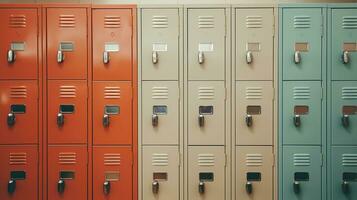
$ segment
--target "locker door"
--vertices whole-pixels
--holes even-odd
[[[340,81],[332,83],[332,111],[331,115],[332,125],[332,143],[339,145],[355,145],[357,140],[357,82],[349,81]]]
[[[284,147],[283,164],[284,162],[283,171],[283,185],[281,189],[284,191],[283,196],[283,200],[321,200],[322,198],[321,194],[322,190],[321,188],[322,186],[321,179],[322,155],[319,147],[305,146],[298,147]]]
[[[47,121],[48,125],[48,140],[50,144],[77,143],[86,143],[87,139],[87,88],[86,81],[66,81],[63,80],[59,81],[49,81],[48,86],[48,117]]]
[[[357,68],[357,29],[356,25],[357,21],[357,9],[333,9],[332,12],[332,56],[332,80],[356,80]]]
[[[179,43],[180,27],[179,10],[173,8],[171,9],[142,9],[142,21],[141,25],[142,29],[142,42],[141,46],[142,50],[142,80],[178,80],[179,68]]]
[[[82,146],[57,146],[53,147],[49,147],[48,150],[48,199],[55,200],[75,200],[73,199],[86,200],[87,198],[87,151],[86,147]]]
[[[188,106],[188,141],[189,145],[224,145],[225,141],[225,91],[224,82],[216,81],[196,81],[189,83]]]
[[[94,181],[93,184],[93,199],[98,199],[114,200],[118,199],[123,200],[132,200],[132,193],[133,195],[132,186],[132,152],[131,147],[94,147],[93,176]]]
[[[243,8],[245,9],[236,9],[236,27],[235,32],[236,44],[236,76],[237,80],[273,80],[274,47],[274,14],[273,9],[269,8],[249,9]]]
[[[156,81],[152,82],[146,81],[143,83],[142,96],[142,116],[143,138],[143,144],[178,144],[179,136],[179,89],[178,82],[174,81]]]
[[[38,199],[38,150],[36,146],[18,146],[14,147],[8,146],[0,146],[0,161],[1,165],[0,176],[0,200],[15,200],[34,199]]]
[[[94,98],[93,99],[93,128],[94,132],[93,136],[94,140],[94,144],[131,144],[132,142],[132,87],[130,82],[116,82],[94,82],[93,87]]]
[[[357,164],[356,166],[357,160],[357,147],[332,147],[332,158],[334,161],[332,165],[332,199],[337,200],[348,200],[357,199]]]
[[[93,80],[131,80],[132,76],[132,16],[131,9],[95,9],[93,12],[92,22],[94,27],[93,32]]]
[[[0,38],[0,79],[21,79],[36,79],[38,75],[38,16],[37,9],[32,9],[0,9],[0,26],[2,29],[2,35]]]
[[[236,142],[237,145],[273,145],[273,100],[274,96],[273,83],[270,81],[261,81],[257,82],[247,81],[237,81],[236,104],[237,108],[236,117],[236,135],[237,133]]]
[[[197,200],[225,200],[225,155],[223,146],[191,146],[188,151],[189,155],[188,166],[188,199]]]
[[[273,151],[272,147],[267,146],[263,147],[253,146],[247,146],[243,147],[236,147],[236,199],[247,200],[259,200],[263,199],[268,200],[273,200],[273,185],[274,181],[273,176],[273,170],[274,160]]]
[[[12,144],[37,143],[38,141],[38,85],[37,81],[0,81],[0,98],[1,96],[0,105],[0,144]]]
[[[226,28],[225,9],[188,9],[188,50],[187,54],[188,60],[188,80],[224,80],[225,74],[226,38]]]
[[[143,149],[143,165],[142,169],[143,177],[143,184],[142,182],[143,190],[143,200],[179,200],[179,187],[180,183],[179,174],[179,167],[180,163],[179,155],[179,151],[178,147],[172,146],[162,146],[158,147],[148,146],[144,146]]]
[[[298,82],[285,82],[283,86],[283,121],[282,119],[283,127],[283,144],[321,144],[321,129],[322,109],[321,101],[322,103],[322,94],[321,83],[318,81],[310,81]]]
[[[87,76],[87,14],[85,8],[47,8],[47,55],[48,77],[50,79],[85,79]]]
[[[283,80],[297,80],[301,79],[308,80],[317,80],[321,79],[322,55],[322,24],[323,26],[322,11],[320,8],[288,8],[283,10],[283,41],[282,54],[283,64],[282,62],[283,70]]]

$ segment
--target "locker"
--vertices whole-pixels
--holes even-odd
[[[236,95],[236,105],[237,109],[236,114],[236,145],[273,145],[273,117],[274,119],[273,110],[273,100],[274,96],[273,83],[270,81],[261,81],[257,82],[249,81],[237,81],[236,86],[237,90]]]
[[[141,43],[142,61],[142,80],[178,80],[179,76],[179,66],[181,61],[179,61],[179,46],[180,26],[179,9],[175,8],[165,9],[146,8],[142,10],[141,23],[142,39]]]
[[[1,165],[0,176],[0,199],[5,200],[13,200],[34,199],[38,199],[38,150],[36,146],[0,146],[0,161]]]
[[[283,168],[282,187],[280,188],[283,192],[282,200],[301,200],[322,199],[321,192],[322,194],[322,182],[321,178],[322,172],[321,173],[322,165],[322,154],[319,146],[291,146],[287,147],[283,147]]]
[[[142,87],[142,118],[143,140],[143,144],[164,144],[168,145],[170,144],[174,145],[179,143],[179,87],[177,81],[144,81]]]
[[[87,139],[87,85],[86,81],[73,81],[63,80],[59,81],[55,80],[50,80],[52,81],[48,81],[48,113],[47,117],[48,129],[48,141],[50,144],[77,143],[86,143]]]
[[[47,53],[48,79],[86,79],[87,75],[87,12],[85,8],[47,8]]]
[[[11,81],[0,81],[0,121],[3,123],[0,123],[0,144],[21,144],[38,143],[38,111],[39,113],[38,104],[38,82],[35,80],[15,80]]]
[[[236,9],[236,23],[235,34],[236,42],[235,46],[236,50],[236,59],[235,63],[236,71],[236,80],[273,80],[274,50],[274,12],[272,8],[243,8],[241,9]]]
[[[331,116],[332,124],[331,122],[332,130],[332,144],[336,145],[356,145],[357,137],[356,132],[357,134],[357,82],[351,81],[340,81],[332,83],[332,88],[331,92],[332,98]]]
[[[241,146],[236,148],[236,198],[234,199],[251,200],[269,199],[273,200],[273,187],[274,183],[273,168],[274,163],[273,148],[270,146]]]
[[[10,9],[0,8],[0,26],[2,29],[2,36],[0,39],[1,48],[0,49],[0,79],[36,79],[38,76],[38,38],[39,34],[38,13],[37,9],[33,8],[19,9],[21,8],[8,8]]]
[[[94,147],[93,152],[94,156],[93,165],[93,199],[105,199],[112,200],[116,199],[127,200],[132,200],[132,152],[131,147]]]
[[[226,157],[223,146],[192,146],[188,148],[188,199],[201,200],[226,200],[225,191],[225,159]]]
[[[331,61],[332,71],[332,80],[356,80],[357,68],[357,31],[356,26],[357,18],[356,9],[332,9],[331,17],[332,19],[331,29],[332,31],[331,41],[332,49]]]
[[[180,175],[179,171],[180,161],[179,154],[179,150],[177,146],[144,146],[143,149],[143,168],[142,166],[143,181],[142,185],[143,189],[142,198],[144,200],[179,200],[179,188],[180,182],[179,175]]]
[[[356,166],[357,160],[357,147],[332,147],[332,158],[334,162],[332,164],[332,199],[341,200],[349,200],[357,198],[357,164]]]
[[[321,8],[285,8],[283,11],[282,35],[283,33],[282,42],[283,43],[282,50],[282,62],[283,80],[297,80],[301,79],[308,80],[317,80],[321,79],[322,55],[322,37],[323,17]]]
[[[130,82],[124,81],[115,81],[107,82],[94,82],[93,85],[93,134],[94,144],[132,144],[132,123],[133,119],[132,110],[132,86]]]
[[[204,9],[196,8],[194,9],[188,9],[187,25],[188,43],[187,57],[188,61],[188,80],[225,80],[226,36],[226,20],[225,9]]]
[[[225,141],[225,87],[223,81],[193,81],[188,83],[188,145],[224,145]]]
[[[93,12],[92,22],[94,27],[93,32],[93,80],[131,80],[132,76],[132,36],[133,22],[131,9],[94,9]]]
[[[315,144],[317,145],[321,143],[321,139],[322,129],[321,130],[322,122],[322,93],[321,82],[317,81],[291,81],[283,83],[283,109],[282,124],[283,128],[282,130],[283,144]]]
[[[47,189],[48,199],[54,200],[65,199],[69,200],[78,199],[83,200],[87,199],[87,150],[85,146],[52,146],[48,148],[48,174],[47,178],[48,184]]]

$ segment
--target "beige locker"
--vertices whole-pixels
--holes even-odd
[[[225,152],[223,146],[192,146],[188,148],[188,200],[226,200],[225,193],[226,186],[225,177],[225,167],[226,157]]]
[[[188,80],[224,80],[225,75],[226,41],[226,17],[224,8],[215,9],[213,8],[206,9],[194,8],[190,8],[188,11],[187,28],[188,26],[187,35],[188,47],[187,51],[188,65]]]
[[[244,200],[273,200],[273,185],[274,181],[273,170],[274,163],[273,148],[270,146],[246,146],[244,147],[240,146],[236,148],[236,195],[235,199]]]
[[[163,144],[167,145],[178,144],[179,136],[179,87],[177,81],[144,81],[142,87],[142,124],[143,144]]]
[[[236,14],[236,27],[235,32],[236,44],[236,60],[235,64],[236,68],[236,80],[273,80],[274,46],[274,13],[273,8],[240,8],[235,10]]]
[[[179,200],[179,187],[180,183],[179,178],[179,167],[180,163],[179,158],[179,151],[178,147],[174,146],[163,146],[159,147],[145,146],[143,149],[143,158],[142,175],[143,173],[142,181],[142,185],[143,191],[141,199],[146,200]]]
[[[187,109],[188,117],[188,145],[225,145],[225,87],[223,81],[191,81],[188,85],[188,111]]]
[[[273,145],[273,123],[274,113],[273,104],[274,94],[273,85],[272,81],[236,81],[236,131],[236,145]]]

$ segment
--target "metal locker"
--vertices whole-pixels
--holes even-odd
[[[93,144],[132,144],[132,122],[133,118],[132,111],[132,86],[130,82],[121,81],[101,82],[97,81],[93,83]]]
[[[75,143],[77,144],[82,143],[82,144],[87,142],[87,82],[78,80],[74,81],[64,80],[59,81],[55,80],[50,80],[52,81],[48,81],[48,113],[47,117],[48,129],[48,143],[53,144]]]
[[[357,158],[357,147],[332,147],[332,157],[331,157],[334,162],[332,162],[332,191],[332,200],[348,200],[357,199]]]
[[[336,145],[356,145],[357,139],[357,82],[353,81],[337,81],[332,83],[332,88],[331,92],[332,100],[331,114],[332,138],[332,144]]]
[[[93,26],[93,78],[95,80],[131,80],[132,76],[132,36],[133,22],[131,9],[94,9],[93,12],[92,22]]]
[[[14,81],[0,81],[0,122],[0,144],[21,144],[38,143],[38,115],[39,111],[38,106],[38,82],[35,80],[18,80]]]
[[[235,63],[236,69],[236,80],[273,80],[274,52],[274,12],[272,8],[241,8],[235,10],[236,14],[236,25],[235,34],[236,42],[235,46],[236,50],[236,59]]]
[[[188,10],[187,24],[188,44],[187,56],[188,62],[188,80],[225,80],[226,36],[226,16],[224,8],[218,9],[207,9],[193,8]]]
[[[173,145],[179,143],[179,87],[177,81],[144,81],[142,87],[142,114],[143,144],[158,144]]]
[[[237,109],[236,114],[236,145],[273,145],[273,117],[274,119],[273,110],[274,112],[273,105],[274,94],[273,83],[270,81],[237,81],[236,84],[236,105]]]
[[[179,61],[179,42],[180,28],[179,9],[175,8],[165,9],[146,8],[142,9],[141,24],[141,28],[142,36],[141,40],[142,64],[142,80],[178,80],[179,76],[179,65],[181,61]]]
[[[332,9],[331,18],[332,22],[331,27],[332,32],[331,35],[332,41],[331,39],[332,53],[331,57],[332,75],[332,80],[357,80],[356,73],[357,75],[357,29],[356,25],[357,21],[357,9]]]
[[[143,146],[143,161],[142,174],[143,174],[142,183],[143,191],[141,199],[146,200],[180,200],[179,191],[180,180],[179,178],[180,172],[179,168],[180,164],[179,148],[176,146],[162,146],[158,147],[152,146]]]
[[[188,145],[225,145],[225,88],[223,81],[192,81],[188,83]]]
[[[38,148],[35,146],[0,146],[0,161],[1,165],[0,176],[0,200],[15,200],[34,199],[38,199]]]
[[[47,53],[48,79],[86,79],[87,75],[87,13],[86,8],[47,8]]]
[[[65,199],[70,200],[76,199],[85,200],[87,199],[87,148],[84,146],[52,146],[48,148],[48,174],[47,178],[48,184],[47,189],[48,199],[55,200],[61,200]]]
[[[223,146],[189,146],[188,149],[188,199],[197,200],[222,200],[226,199],[225,192],[225,165],[226,159],[225,151]]]
[[[282,35],[283,33],[282,44],[282,62],[283,80],[298,80],[302,79],[307,80],[317,80],[321,79],[322,63],[322,44],[323,16],[321,8],[284,8],[283,11]]]
[[[93,147],[93,199],[100,199],[113,200],[117,199],[126,200],[132,200],[132,188],[133,184],[132,182],[133,178],[132,173],[132,151],[131,147],[117,147],[108,146],[104,147]]]
[[[322,198],[322,158],[321,147],[317,146],[284,146],[283,149],[283,164],[282,187],[280,188],[283,192],[282,200],[286,200],[312,200],[310,199],[321,200]]]
[[[303,145],[314,144],[318,145],[321,143],[322,125],[322,89],[320,81],[291,81],[283,83],[283,94],[282,129],[283,144],[305,144]]]
[[[273,200],[273,189],[274,181],[273,170],[274,163],[273,148],[270,146],[240,146],[236,148],[236,199],[249,200],[256,200],[267,199]]]

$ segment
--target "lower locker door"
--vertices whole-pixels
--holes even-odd
[[[34,200],[38,199],[38,194],[39,190],[38,183],[38,150],[37,146],[2,146],[0,149],[0,164],[1,162],[0,171],[0,199],[3,200],[26,200],[24,199]]]

